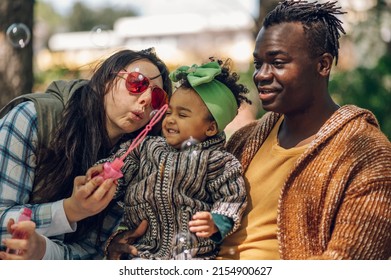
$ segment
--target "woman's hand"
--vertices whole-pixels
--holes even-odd
[[[92,167],[87,171],[86,176],[79,176],[74,179],[74,186],[72,196],[64,200],[64,209],[69,222],[70,224],[99,213],[104,209],[105,209],[112,199],[116,190],[116,181],[112,179],[108,179],[104,180],[99,174],[103,171],[103,165],[98,165],[93,167]]]
[[[128,254],[135,256],[137,255],[137,249],[132,245],[136,239],[140,237],[144,234],[148,227],[148,222],[144,219],[134,231],[125,231],[115,236],[110,242],[107,247],[106,254],[106,258],[110,260],[120,260],[123,255]]]
[[[196,236],[204,238],[207,238],[211,236],[218,231],[218,229],[214,223],[211,213],[209,212],[203,211],[205,212],[197,212],[192,218],[192,219],[189,223],[189,231],[192,232],[196,233]]]
[[[7,260],[41,260],[45,254],[46,248],[46,242],[44,237],[38,234],[35,230],[36,226],[34,222],[30,221],[23,221],[16,224],[13,219],[9,219],[7,226],[8,232],[12,234],[16,231],[24,235],[25,239],[7,239],[3,240],[3,242],[7,248],[7,252],[0,252],[0,259]]]

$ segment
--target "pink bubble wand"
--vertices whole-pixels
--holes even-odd
[[[166,104],[161,107],[151,119],[149,123],[146,126],[138,135],[132,142],[125,154],[118,158],[115,158],[113,162],[108,162],[104,163],[103,168],[103,172],[99,175],[106,179],[110,178],[117,179],[123,177],[123,173],[122,173],[121,169],[124,164],[124,160],[128,154],[138,146],[144,139],[155,124],[159,122],[164,115],[169,105]]]

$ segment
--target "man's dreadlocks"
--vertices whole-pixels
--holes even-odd
[[[309,47],[312,51],[314,56],[320,55],[326,52],[330,53],[336,59],[335,64],[338,62],[338,55],[340,32],[346,34],[342,26],[342,21],[338,19],[335,15],[340,15],[346,13],[339,10],[342,8],[334,6],[337,2],[318,3],[317,1],[309,3],[308,1],[294,0],[287,0],[279,3],[274,10],[269,13],[264,20],[263,26],[266,28],[278,24],[286,22],[299,22],[303,25],[306,36],[308,40]]]

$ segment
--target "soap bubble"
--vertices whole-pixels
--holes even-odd
[[[110,34],[111,36],[109,29],[104,25],[97,25],[92,28],[90,32],[90,37],[93,44],[98,47],[102,47],[103,48],[108,46],[110,42]]]
[[[189,137],[191,138],[189,138],[183,142],[181,146],[181,150],[185,150],[191,148],[195,146],[199,143],[199,141],[191,136]]]
[[[187,260],[191,259],[196,255],[197,249],[195,245],[197,244],[197,239],[195,235],[189,231],[187,232],[182,232],[176,235],[173,239],[173,250],[174,258],[177,259]]]
[[[149,116],[151,120],[153,117],[153,116],[157,114],[158,110],[152,110]]]
[[[30,41],[31,37],[31,32],[30,30],[25,24],[21,23],[15,23],[11,25],[7,28],[6,34],[7,38],[13,47],[18,48],[23,48],[27,46]]]
[[[237,253],[237,249],[234,247],[230,247],[228,250],[228,254],[233,256],[234,255]]]
[[[181,145],[181,151],[191,150],[190,151],[190,159],[195,159],[197,156],[197,144],[199,144],[199,141],[191,136],[190,137],[190,138],[184,141]]]

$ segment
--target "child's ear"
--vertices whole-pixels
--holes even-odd
[[[216,122],[214,121],[212,121],[209,126],[205,134],[209,137],[216,135],[218,132],[218,127]]]

